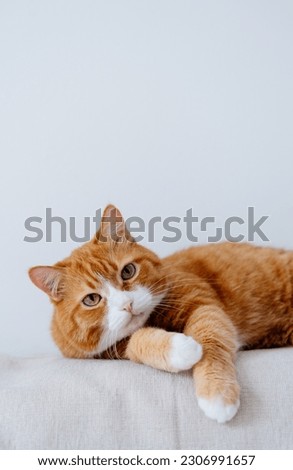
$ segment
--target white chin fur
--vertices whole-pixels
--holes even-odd
[[[97,354],[100,354],[116,343],[132,334],[140,328],[145,324],[150,314],[142,314],[138,316],[132,316],[132,317],[125,326],[117,327],[117,329],[112,330],[106,329],[103,333],[100,340],[97,348],[91,355],[93,356]]]
[[[230,421],[236,414],[238,410],[240,403],[238,399],[235,404],[225,404],[223,398],[219,395],[211,399],[207,399],[202,397],[198,397],[198,403],[199,407],[203,410],[206,416],[212,419],[217,421],[219,423],[224,423]]]
[[[134,289],[130,291],[122,291],[113,286],[108,282],[104,283],[105,294],[107,298],[108,310],[105,319],[104,331],[97,347],[91,354],[91,356],[101,353],[119,341],[126,337],[131,335],[145,324],[154,308],[161,302],[163,295],[152,295],[148,288],[142,286],[138,286]],[[124,310],[124,306],[128,301],[132,302],[134,315],[132,315]]]

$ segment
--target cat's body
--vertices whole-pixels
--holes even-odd
[[[64,355],[71,357],[88,358],[98,357],[125,358],[171,372],[193,368],[197,398],[200,406],[208,416],[221,422],[228,421],[236,414],[239,404],[239,390],[234,363],[236,351],[240,348],[273,347],[293,344],[293,252],[241,244],[223,243],[187,249],[161,260],[149,250],[129,240],[121,214],[110,206],[105,210],[101,228],[95,239],[74,251],[70,257],[52,267],[41,267],[31,268],[30,275],[34,283],[49,295],[55,306],[52,327],[53,337]],[[115,222],[113,226],[113,210]]]
[[[293,334],[293,252],[271,248],[259,247],[247,244],[229,243],[223,243],[194,247],[176,253],[162,260],[163,266],[170,272],[169,281],[171,288],[164,300],[171,306],[174,302],[174,309],[170,308],[158,307],[151,316],[149,322],[161,328],[174,331],[183,331],[185,327],[187,318],[193,313],[195,309],[204,305],[216,305],[223,310],[233,323],[237,330],[239,346],[246,348],[258,348],[283,346],[289,343],[289,336]],[[172,325],[170,325],[170,311],[172,315]],[[178,297],[182,298],[179,303]]]

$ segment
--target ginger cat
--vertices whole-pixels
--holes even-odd
[[[284,250],[256,247],[246,244],[223,243],[189,248],[160,260],[152,251],[134,242],[126,228],[120,212],[113,206],[108,206],[104,211],[101,226],[94,239],[73,251],[69,257],[53,266],[38,266],[30,269],[29,274],[33,283],[48,294],[54,306],[52,325],[53,338],[64,356],[78,358],[124,358],[170,372],[178,372],[192,368],[199,406],[207,416],[222,423],[232,419],[239,407],[239,389],[234,362],[238,348],[262,348],[293,345],[293,312],[292,308],[293,266],[293,253]]]

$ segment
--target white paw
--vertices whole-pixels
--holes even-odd
[[[224,423],[231,420],[236,414],[238,410],[240,403],[238,399],[235,404],[228,404],[230,405],[225,404],[222,397],[219,395],[211,399],[206,399],[198,396],[198,402],[199,406],[204,412],[206,416],[217,421],[219,423]]]
[[[193,339],[193,338],[180,333],[175,333],[171,339],[171,346],[168,361],[170,368],[171,372],[176,372],[191,369],[193,365],[197,363],[201,359],[202,355],[202,346]]]

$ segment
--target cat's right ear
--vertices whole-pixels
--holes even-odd
[[[49,266],[37,266],[31,268],[28,273],[31,280],[35,285],[47,294],[51,298],[56,301],[62,300],[62,273],[59,269]]]

